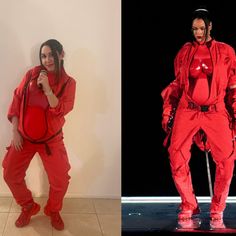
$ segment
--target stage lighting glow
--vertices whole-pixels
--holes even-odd
[[[138,197],[132,196],[134,197],[122,197],[121,200],[122,203],[180,203],[181,201],[180,197],[143,197]],[[199,203],[210,203],[211,201],[211,197],[205,196],[198,196],[197,199]],[[231,197],[229,196],[226,201],[226,203],[236,203],[236,197]]]

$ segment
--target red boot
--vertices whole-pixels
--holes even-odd
[[[59,230],[63,230],[64,228],[64,223],[59,213],[60,212],[52,212],[46,207],[45,206],[44,211],[45,215],[50,216],[51,220],[51,224],[55,229]]]
[[[194,208],[196,209],[191,209],[185,210],[182,208],[180,208],[180,211],[178,215],[178,229],[195,229],[199,228],[201,224],[201,220],[198,218],[196,218],[196,215],[199,215],[200,213],[201,212],[199,207]]]
[[[199,207],[196,208],[192,210],[188,209],[190,210],[185,210],[180,208],[180,211],[178,215],[178,219],[181,220],[187,220],[193,218],[191,217],[199,214],[200,214],[201,211]]]
[[[223,212],[211,212],[210,215],[210,228],[211,230],[220,229],[224,229],[226,228],[223,221]]]
[[[34,202],[35,203],[32,203],[24,207],[22,207],[22,211],[20,215],[16,221],[15,223],[16,227],[23,227],[29,224],[30,220],[32,216],[37,214],[40,210],[40,205]]]

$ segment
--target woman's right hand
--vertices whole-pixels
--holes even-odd
[[[13,135],[12,144],[17,151],[21,151],[23,148],[23,139],[21,135],[18,130],[13,130]]]
[[[166,115],[164,115],[162,119],[162,127],[167,134],[169,131],[168,123],[170,119],[170,116]]]

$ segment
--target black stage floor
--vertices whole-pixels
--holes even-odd
[[[176,228],[178,224],[177,221],[177,210],[180,203],[122,203],[122,236],[127,235],[133,236],[165,234],[173,234],[175,235],[187,233],[201,234],[236,234],[236,203],[227,203],[227,206],[224,212],[224,222],[227,229],[210,230],[209,223],[209,209],[210,203],[198,203],[201,209],[201,213],[199,216],[201,223],[200,228],[192,230],[193,229],[185,229],[177,230]]]

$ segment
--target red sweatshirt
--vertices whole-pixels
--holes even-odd
[[[59,131],[63,126],[65,122],[64,116],[72,110],[74,105],[75,94],[76,88],[76,84],[75,80],[71,77],[67,75],[64,69],[61,70],[61,76],[58,83],[56,83],[55,74],[48,71],[48,79],[52,90],[59,100],[58,105],[53,108],[50,107],[46,96],[42,90],[37,87],[37,79],[42,68],[41,66],[36,66],[28,71],[23,78],[19,86],[15,89],[13,99],[11,104],[9,108],[7,117],[11,121],[12,117],[15,116],[19,118],[19,122],[18,129],[22,135],[26,138],[30,135],[33,140],[37,141],[44,140],[50,137]],[[25,85],[30,78],[31,78],[30,82],[26,89],[24,89]],[[59,93],[63,90],[62,94],[60,96]]]

